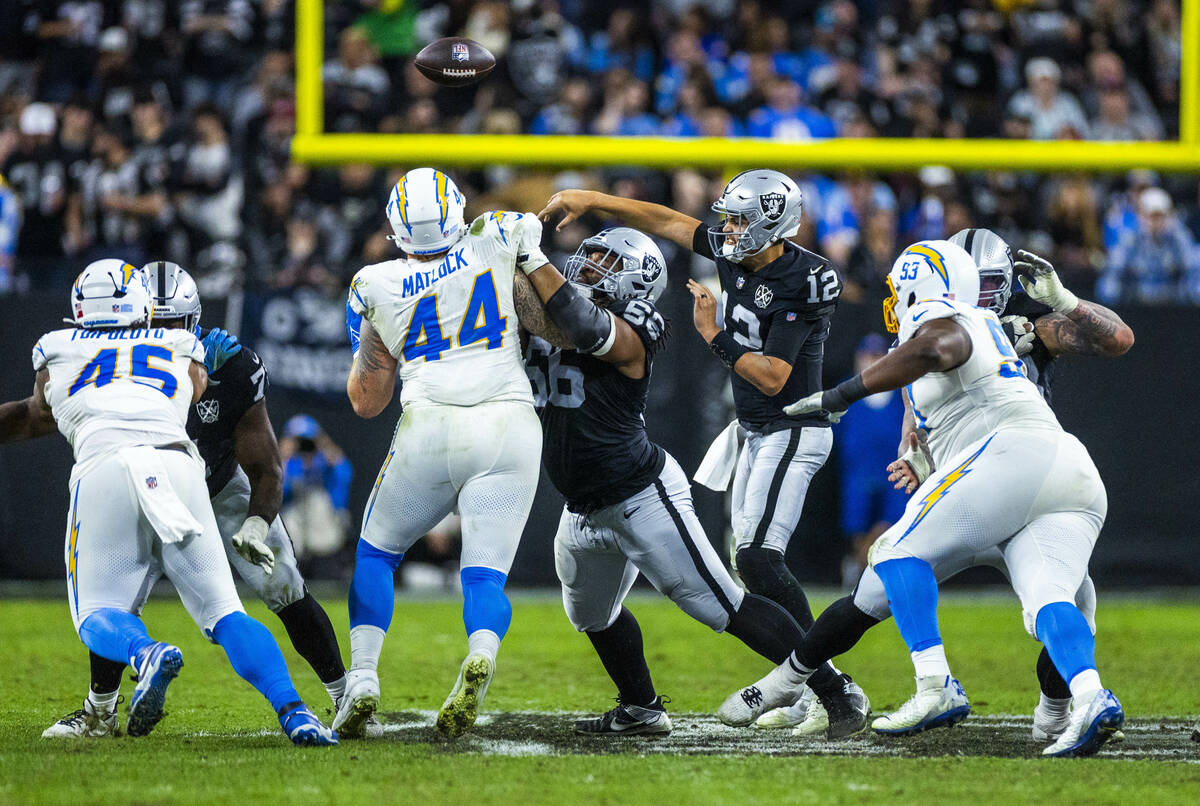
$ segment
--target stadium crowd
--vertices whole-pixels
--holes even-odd
[[[327,131],[655,135],[745,135],[785,140],[848,136],[1151,140],[1177,137],[1181,46],[1178,0],[877,0],[771,3],[760,0],[612,0],[450,0],[349,0],[326,5],[325,111]],[[288,162],[294,125],[293,0],[9,0],[0,9],[0,239],[0,292],[63,285],[88,260],[117,254],[135,263],[164,256],[190,268],[209,297],[236,287],[314,286],[338,296],[359,266],[393,255],[382,207],[396,172],[360,165],[314,170]],[[1068,284],[1106,303],[1200,302],[1200,189],[1194,177],[1160,177],[1148,171],[1096,177],[994,171],[962,174],[931,165],[917,175],[853,173],[801,176],[807,205],[801,240],[845,268],[848,299],[873,299],[900,244],[981,225],[1054,261]],[[725,177],[685,170],[665,174],[635,168],[544,174],[493,167],[455,174],[475,211],[496,208],[535,210],[558,188],[583,185],[664,203],[704,218]],[[467,35],[488,47],[500,62],[493,76],[475,88],[440,89],[416,72],[409,57],[427,41],[446,35]],[[572,250],[582,231],[577,226],[557,235],[559,251]],[[730,164],[753,163],[753,153],[730,154]],[[697,260],[692,273],[712,271]]]

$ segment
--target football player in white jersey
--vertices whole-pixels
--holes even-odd
[[[946,241],[925,241],[909,246],[896,261],[887,280],[893,293],[885,305],[885,323],[899,335],[899,347],[859,375],[832,389],[807,396],[788,408],[798,412],[825,409],[835,416],[868,394],[907,386],[919,427],[927,431],[935,470],[913,494],[902,519],[880,537],[870,552],[871,569],[882,581],[896,623],[913,656],[918,692],[897,711],[874,720],[875,731],[900,736],[959,722],[969,714],[970,706],[960,684],[950,674],[936,619],[937,579],[944,568],[998,545],[1023,608],[1027,631],[1043,643],[1072,691],[1073,714],[1065,732],[1042,752],[1052,756],[1090,756],[1123,725],[1124,713],[1116,696],[1102,686],[1095,662],[1092,629],[1074,601],[1108,508],[1104,487],[1088,452],[1076,438],[1063,430],[1040,394],[1020,370],[1019,361],[993,312],[977,308],[980,275],[963,248]],[[814,658],[795,654],[758,684],[797,686],[810,675]]]
[[[108,258],[88,265],[71,288],[72,327],[46,333],[32,350],[36,386],[30,399],[4,405],[0,415],[0,442],[45,434],[53,421],[74,448],[65,554],[69,605],[78,636],[91,651],[110,660],[130,664],[139,678],[130,702],[127,729],[131,736],[147,735],[161,719],[166,689],[184,664],[179,648],[151,639],[138,616],[155,581],[164,573],[171,579],[190,615],[210,639],[222,646],[235,670],[270,701],[286,734],[297,744],[336,745],[337,736],[318,721],[296,692],[277,644],[266,628],[245,614],[237,595],[207,493],[202,462],[185,429],[189,407],[203,394],[207,383],[203,348],[192,331],[151,327],[152,301],[145,273],[122,261]]]
[[[494,672],[498,647],[511,621],[511,607],[503,589],[538,483],[542,436],[521,354],[513,283],[526,280],[517,268],[545,258],[540,252],[519,254],[523,225],[535,217],[501,212],[483,214],[468,227],[463,220],[464,198],[451,179],[433,168],[410,170],[392,190],[386,210],[403,257],[362,268],[353,278],[346,314],[355,356],[346,389],[357,414],[376,417],[391,400],[398,370],[402,385],[403,413],[364,513],[349,599],[351,663],[345,696],[333,724],[344,736],[358,736],[379,702],[378,661],[394,605],[393,575],[408,548],[457,506],[462,518],[461,576],[468,650],[456,682],[436,718],[439,731],[455,737],[471,728]]]

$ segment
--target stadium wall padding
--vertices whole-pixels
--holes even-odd
[[[1059,364],[1054,395],[1060,421],[1086,444],[1104,477],[1109,497],[1109,516],[1092,561],[1093,575],[1102,587],[1200,583],[1200,556],[1194,550],[1200,483],[1190,465],[1200,447],[1200,419],[1195,415],[1200,386],[1194,351],[1200,326],[1200,308],[1138,308],[1119,311],[1135,331],[1137,342],[1128,355],[1116,360],[1073,358]],[[64,577],[62,545],[72,453],[64,439],[55,435],[34,442],[0,446],[0,578],[53,579]],[[662,305],[674,328],[671,344],[655,363],[650,405],[646,418],[652,437],[672,453],[689,473],[695,470],[711,438],[726,424],[728,392],[723,370],[699,340],[691,325],[691,307],[685,293],[670,293]],[[294,392],[275,386],[268,395],[269,412],[278,432],[289,416],[302,411],[316,417],[353,461],[352,518],[357,522],[391,437],[400,406],[395,402],[377,418],[367,421],[354,416],[345,397]],[[815,478],[788,558],[802,579],[835,584],[846,544],[837,527],[837,483],[829,465]],[[34,383],[29,354],[39,335],[60,325],[63,294],[0,297],[7,360],[0,364],[0,391],[5,401],[28,397]],[[515,585],[555,584],[552,544],[562,501],[544,477],[511,578]],[[826,383],[834,383],[851,374],[853,348],[862,335],[879,327],[879,310],[844,303],[836,314],[826,357]],[[727,529],[724,497],[697,487],[696,502],[703,523],[722,553]],[[205,322],[224,322],[224,304],[205,303]]]

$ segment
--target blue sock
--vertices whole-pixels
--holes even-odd
[[[1037,637],[1045,646],[1057,670],[1068,683],[1081,671],[1097,668],[1094,657],[1094,638],[1085,619],[1075,604],[1067,602],[1053,602],[1042,607],[1037,614],[1035,624]]]
[[[884,586],[893,617],[911,653],[916,652],[942,643],[938,627],[937,616],[938,586],[934,573],[928,562],[915,558],[901,558],[880,563],[873,567]]]
[[[212,632],[217,642],[225,651],[236,673],[248,682],[268,699],[277,714],[286,706],[301,700],[290,678],[282,653],[270,632],[261,624],[241,611],[224,616],[215,626]]]
[[[98,655],[111,661],[134,665],[134,658],[141,649],[155,643],[148,635],[146,628],[139,618],[131,613],[111,608],[106,608],[97,611],[88,616],[80,626],[79,631],[80,639],[88,649]]]
[[[467,567],[461,569],[460,574],[464,598],[463,619],[468,636],[480,629],[490,630],[502,639],[505,635],[510,624],[512,615],[511,605],[504,591],[507,575],[496,570],[483,567]]]
[[[355,567],[348,599],[350,624],[351,628],[364,624],[374,626],[386,631],[390,625],[394,608],[394,574],[403,558],[404,554],[395,554],[381,550],[361,538],[357,544]]]

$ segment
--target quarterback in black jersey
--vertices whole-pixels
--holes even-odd
[[[619,692],[617,707],[598,717],[576,722],[576,732],[602,735],[667,734],[672,727],[647,668],[638,621],[622,603],[639,573],[693,617],[717,631],[726,631],[769,660],[803,638],[798,624],[778,605],[741,589],[728,574],[695,516],[689,481],[675,460],[647,437],[643,418],[654,356],[666,340],[667,326],[654,304],[668,281],[664,259],[654,241],[636,229],[611,228],[585,240],[566,266],[566,278],[544,260],[528,260],[530,283],[544,302],[549,321],[561,331],[553,340],[576,348],[557,347],[542,338],[529,338],[527,364],[544,431],[543,464],[566,503],[555,541],[556,562],[569,621],[588,635]],[[844,680],[831,670],[818,687],[832,712],[856,711],[857,702],[844,697]],[[858,726],[849,713],[838,721],[841,736]],[[531,253],[539,247],[532,237],[521,249]],[[545,333],[544,323],[522,323]]]
[[[723,326],[717,320],[717,299],[703,286],[690,280],[695,326],[718,358],[729,367],[737,418],[746,435],[733,479],[732,522],[737,570],[749,590],[783,605],[804,630],[814,622],[805,593],[783,559],[797,525],[811,478],[827,459],[833,441],[827,416],[822,412],[792,418],[782,406],[821,388],[821,366],[830,320],[841,291],[841,278],[827,260],[788,241],[800,223],[801,199],[797,183],[775,170],[746,171],[732,179],[712,208],[723,216],[721,225],[710,229],[696,219],[661,205],[572,189],[555,194],[541,214],[543,218],[563,214],[559,227],[592,210],[618,219],[716,261],[722,288]],[[792,705],[794,691],[769,692],[754,708],[755,717],[774,707]],[[700,480],[708,486],[725,489],[737,444],[724,452],[731,459],[717,481]],[[714,450],[737,442],[737,424],[731,424],[714,445]],[[848,696],[867,700],[848,677],[841,676]],[[814,724],[822,724],[824,715],[814,712]]]
[[[159,260],[145,266],[153,296],[155,326],[195,329],[204,346],[209,381],[205,392],[189,411],[187,430],[205,462],[207,486],[228,559],[238,573],[282,621],[297,652],[312,666],[336,705],[344,688],[345,673],[335,633],[326,612],[308,591],[298,569],[289,538],[278,513],[282,500],[282,468],[277,442],[265,407],[266,371],[257,355],[224,329],[199,330],[201,307],[195,283],[187,272],[175,264]],[[53,724],[43,735],[54,737],[103,736],[116,727],[115,702],[124,666],[92,653],[90,693],[84,707]]]

